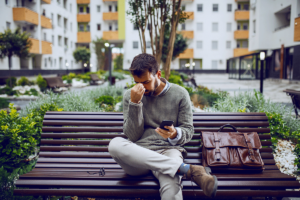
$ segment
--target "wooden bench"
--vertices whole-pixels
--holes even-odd
[[[47,87],[51,89],[53,89],[54,93],[56,90],[54,89],[57,89],[61,87],[66,87],[68,88],[72,85],[68,84],[65,84],[60,76],[56,76],[58,77],[46,77],[48,78],[42,77],[46,80],[47,84]]]
[[[108,145],[110,140],[115,137],[126,137],[123,133],[123,113],[71,112],[47,112],[44,118],[42,136],[38,162],[32,171],[21,176],[16,182],[16,186],[23,188],[13,190],[15,195],[53,195],[112,198],[159,198],[159,184],[153,175],[138,177],[133,177],[126,175],[119,165],[113,160],[108,152]],[[300,191],[290,191],[286,189],[300,189],[300,184],[294,177],[281,173],[275,164],[272,152],[268,119],[264,113],[193,113],[195,132],[192,140],[184,146],[189,153],[183,162],[191,164],[201,164],[201,150],[200,131],[217,131],[220,126],[229,123],[237,127],[239,132],[249,132],[254,131],[258,132],[263,147],[260,151],[265,165],[265,171],[260,174],[215,174],[218,178],[219,183],[217,197],[279,197],[300,197]],[[183,178],[183,196],[192,200],[195,194],[197,199],[204,197],[203,191],[189,181]],[[105,175],[100,177],[99,168],[105,168]]]
[[[93,85],[100,85],[104,83],[104,80],[99,78],[97,74],[90,74],[91,82],[90,84]],[[101,81],[101,83],[98,82]]]
[[[300,91],[298,91],[290,89],[287,89],[282,92],[286,92],[287,95],[291,96],[292,101],[296,116],[297,119],[299,116],[297,108],[298,109],[300,110]]]

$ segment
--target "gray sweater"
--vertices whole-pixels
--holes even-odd
[[[123,124],[124,133],[129,139],[131,141],[138,145],[151,150],[172,149],[179,149],[185,158],[187,153],[183,146],[191,140],[194,133],[193,121],[193,117],[190,98],[188,93],[185,88],[182,87],[175,84],[169,83],[170,87],[157,96],[144,96],[139,104],[134,103],[130,101],[131,88],[124,93],[123,104],[124,126]],[[159,135],[155,130],[163,120],[170,120],[174,121],[174,127],[179,127],[182,131],[182,136],[174,147],[171,145],[168,140]],[[167,82],[165,79],[161,78],[162,82]]]

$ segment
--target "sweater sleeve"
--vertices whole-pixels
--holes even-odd
[[[187,92],[185,91],[184,95],[181,101],[179,106],[178,121],[177,128],[178,126],[181,130],[182,135],[177,144],[178,145],[182,146],[187,143],[192,139],[194,132],[193,119],[193,115],[192,111],[190,98]]]
[[[134,103],[130,101],[130,91],[132,90],[129,90],[125,92],[123,100],[123,114],[124,118],[123,129],[124,134],[128,137],[130,141],[135,142],[140,139],[144,132],[144,121],[142,109],[143,105],[142,101],[138,104]]]

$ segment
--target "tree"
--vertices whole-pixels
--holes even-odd
[[[162,54],[163,54],[162,50],[164,42],[164,37],[159,37],[165,35],[165,31],[168,31],[166,25],[170,24],[169,28],[170,34],[167,48],[167,52],[165,65],[165,69],[166,79],[168,80],[170,73],[170,65],[172,58],[178,23],[182,23],[189,17],[186,13],[181,11],[181,0],[129,0],[129,9],[127,13],[131,18],[131,22],[138,28],[142,51],[143,53],[146,52],[146,48],[145,33],[146,29],[148,29],[151,44],[152,52],[156,59],[159,64],[161,63]]]
[[[114,69],[117,70],[123,70],[123,54],[119,54],[114,60]]]
[[[102,38],[97,38],[97,39],[93,41],[95,52],[97,56],[97,62],[98,60],[97,64],[97,66],[98,64],[97,69],[102,70],[104,70],[105,66],[106,59],[105,54],[105,52],[107,48],[104,44],[109,42],[107,41],[109,40],[106,40]]]
[[[73,56],[76,62],[82,62],[82,72],[84,72],[83,64],[88,64],[90,60],[91,55],[90,50],[85,47],[79,47],[73,52]]]
[[[16,55],[20,58],[22,58],[26,59],[30,57],[30,55],[29,51],[32,45],[32,43],[29,39],[29,35],[25,32],[21,33],[20,27],[13,32],[9,29],[5,30],[4,33],[0,33],[0,59],[2,59],[6,57],[8,57],[9,69],[10,73],[9,74],[10,83],[10,87],[12,87],[11,80],[11,60],[12,56]]]

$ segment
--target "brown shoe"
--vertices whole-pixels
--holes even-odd
[[[203,191],[206,196],[214,198],[216,195],[218,184],[218,182],[216,176],[212,175],[206,173],[206,171],[204,167],[199,165],[190,165],[190,168],[187,173],[186,177],[191,180],[195,182]]]

